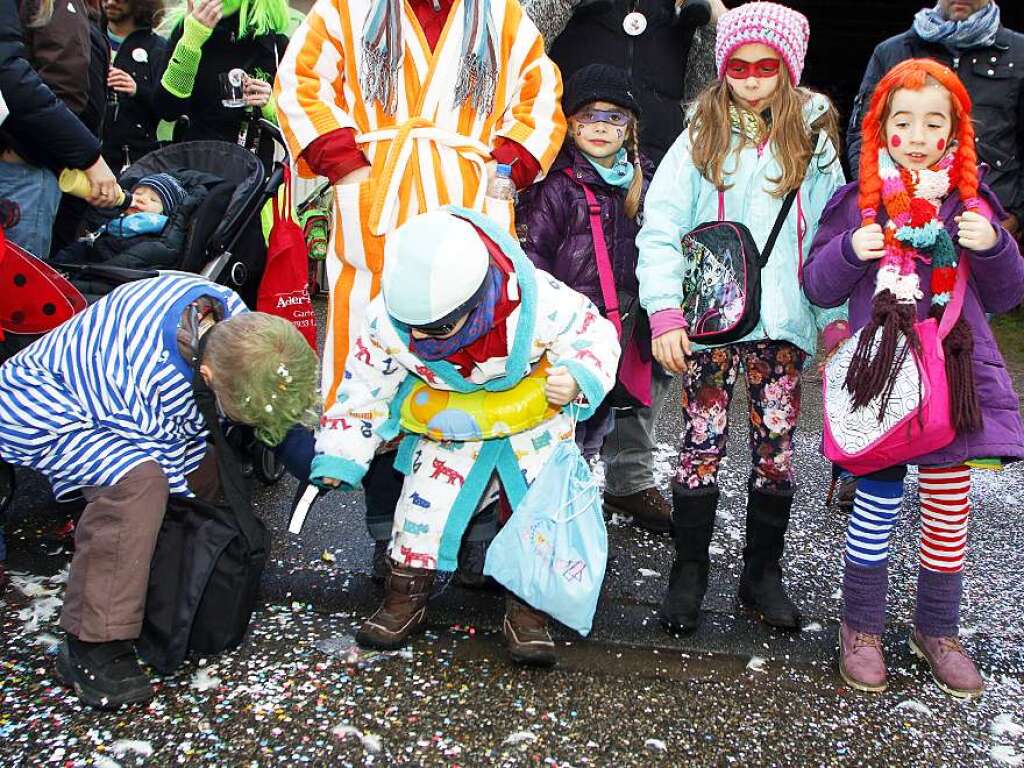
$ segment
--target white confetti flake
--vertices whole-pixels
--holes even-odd
[[[916,712],[923,715],[929,716],[933,715],[933,711],[926,705],[916,700],[909,699],[903,701],[896,705],[896,709]]]
[[[115,741],[111,746],[111,751],[118,756],[122,757],[129,753],[134,753],[145,758],[152,756],[154,749],[149,741],[137,740],[129,740],[128,739]]]
[[[747,662],[746,669],[756,672],[765,672],[766,659],[758,656],[754,656]]]
[[[503,744],[514,745],[523,743],[536,741],[538,737],[535,733],[528,731],[518,731],[507,736],[503,742]]]
[[[377,753],[381,751],[382,747],[382,742],[380,737],[369,733],[365,733],[353,726],[345,724],[335,727],[332,732],[336,737],[344,739],[350,736],[356,737],[367,751],[373,753]]]
[[[661,573],[657,571],[651,569],[643,568],[639,568],[638,572],[641,577],[660,577]]]
[[[651,751],[663,752],[667,751],[667,744],[662,740],[654,738],[647,738],[644,743],[645,748]]]
[[[823,626],[818,622],[812,622],[802,627],[801,631],[806,632],[819,632],[823,630]]]
[[[94,768],[122,768],[120,763],[111,758],[99,753],[93,753],[92,759]]]
[[[997,716],[993,721],[990,730],[992,736],[1006,736],[1013,738],[1024,736],[1024,726],[1015,722],[1010,714],[1004,713]]]
[[[1024,756],[1017,754],[1015,750],[1012,746],[1002,745],[995,745],[990,751],[990,757],[999,764],[1010,766],[1019,766],[1024,765]]]
[[[221,679],[212,674],[217,670],[212,667],[199,669],[193,677],[190,683],[191,687],[201,692],[216,689],[221,683]]]

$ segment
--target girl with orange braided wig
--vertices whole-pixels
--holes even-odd
[[[884,418],[895,375],[905,355],[920,345],[913,324],[928,317],[942,318],[959,280],[965,280],[962,311],[943,344],[955,438],[947,447],[912,460],[919,468],[921,527],[916,611],[910,645],[913,652],[926,661],[938,686],[957,697],[979,696],[984,682],[957,637],[970,504],[970,468],[1000,468],[1004,462],[1024,458],[1024,431],[1017,399],[985,314],[1008,311],[1024,301],[1024,266],[1016,243],[998,223],[1006,217],[997,199],[983,182],[975,153],[970,98],[955,72],[932,60],[906,60],[890,70],[877,85],[863,124],[860,181],[840,189],[825,210],[804,271],[804,290],[812,303],[826,307],[848,302],[851,329],[862,330],[853,350],[845,385],[855,405],[880,404],[879,422]],[[865,691],[883,691],[888,680],[880,641],[885,621],[889,537],[899,515],[906,467],[896,466],[860,478],[847,530],[840,640],[840,673],[851,686]],[[962,260],[969,278],[957,275]]]

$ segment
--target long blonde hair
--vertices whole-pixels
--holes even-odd
[[[817,118],[809,131],[804,115],[804,107],[813,94],[811,90],[794,87],[784,69],[780,73],[778,86],[770,102],[771,125],[764,124],[764,118],[757,113],[753,116],[762,123],[761,128],[782,170],[781,177],[768,179],[776,186],[771,195],[781,198],[802,184],[815,149],[817,132],[823,129],[832,143],[836,153],[827,163],[838,162],[840,142],[838,113],[831,103],[822,115]],[[736,147],[732,147],[733,131],[728,107],[735,105],[727,82],[724,77],[709,84],[696,100],[695,111],[688,127],[693,163],[705,178],[721,190],[728,189],[726,163],[730,155],[737,157],[743,146],[742,140]]]

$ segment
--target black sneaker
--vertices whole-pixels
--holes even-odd
[[[154,694],[150,679],[141,668],[132,641],[125,640],[97,643],[83,642],[69,634],[60,647],[56,661],[56,668],[59,676],[68,686],[73,687],[80,700],[87,705],[102,709],[117,709],[125,704],[144,702],[150,700]]]

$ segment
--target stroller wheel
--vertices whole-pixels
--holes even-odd
[[[253,447],[253,469],[256,476],[261,482],[267,485],[274,485],[285,474],[285,465],[279,461],[271,448],[256,440]]]
[[[12,466],[0,460],[0,516],[1,518],[10,505],[13,498],[15,487],[15,479],[14,470]]]

